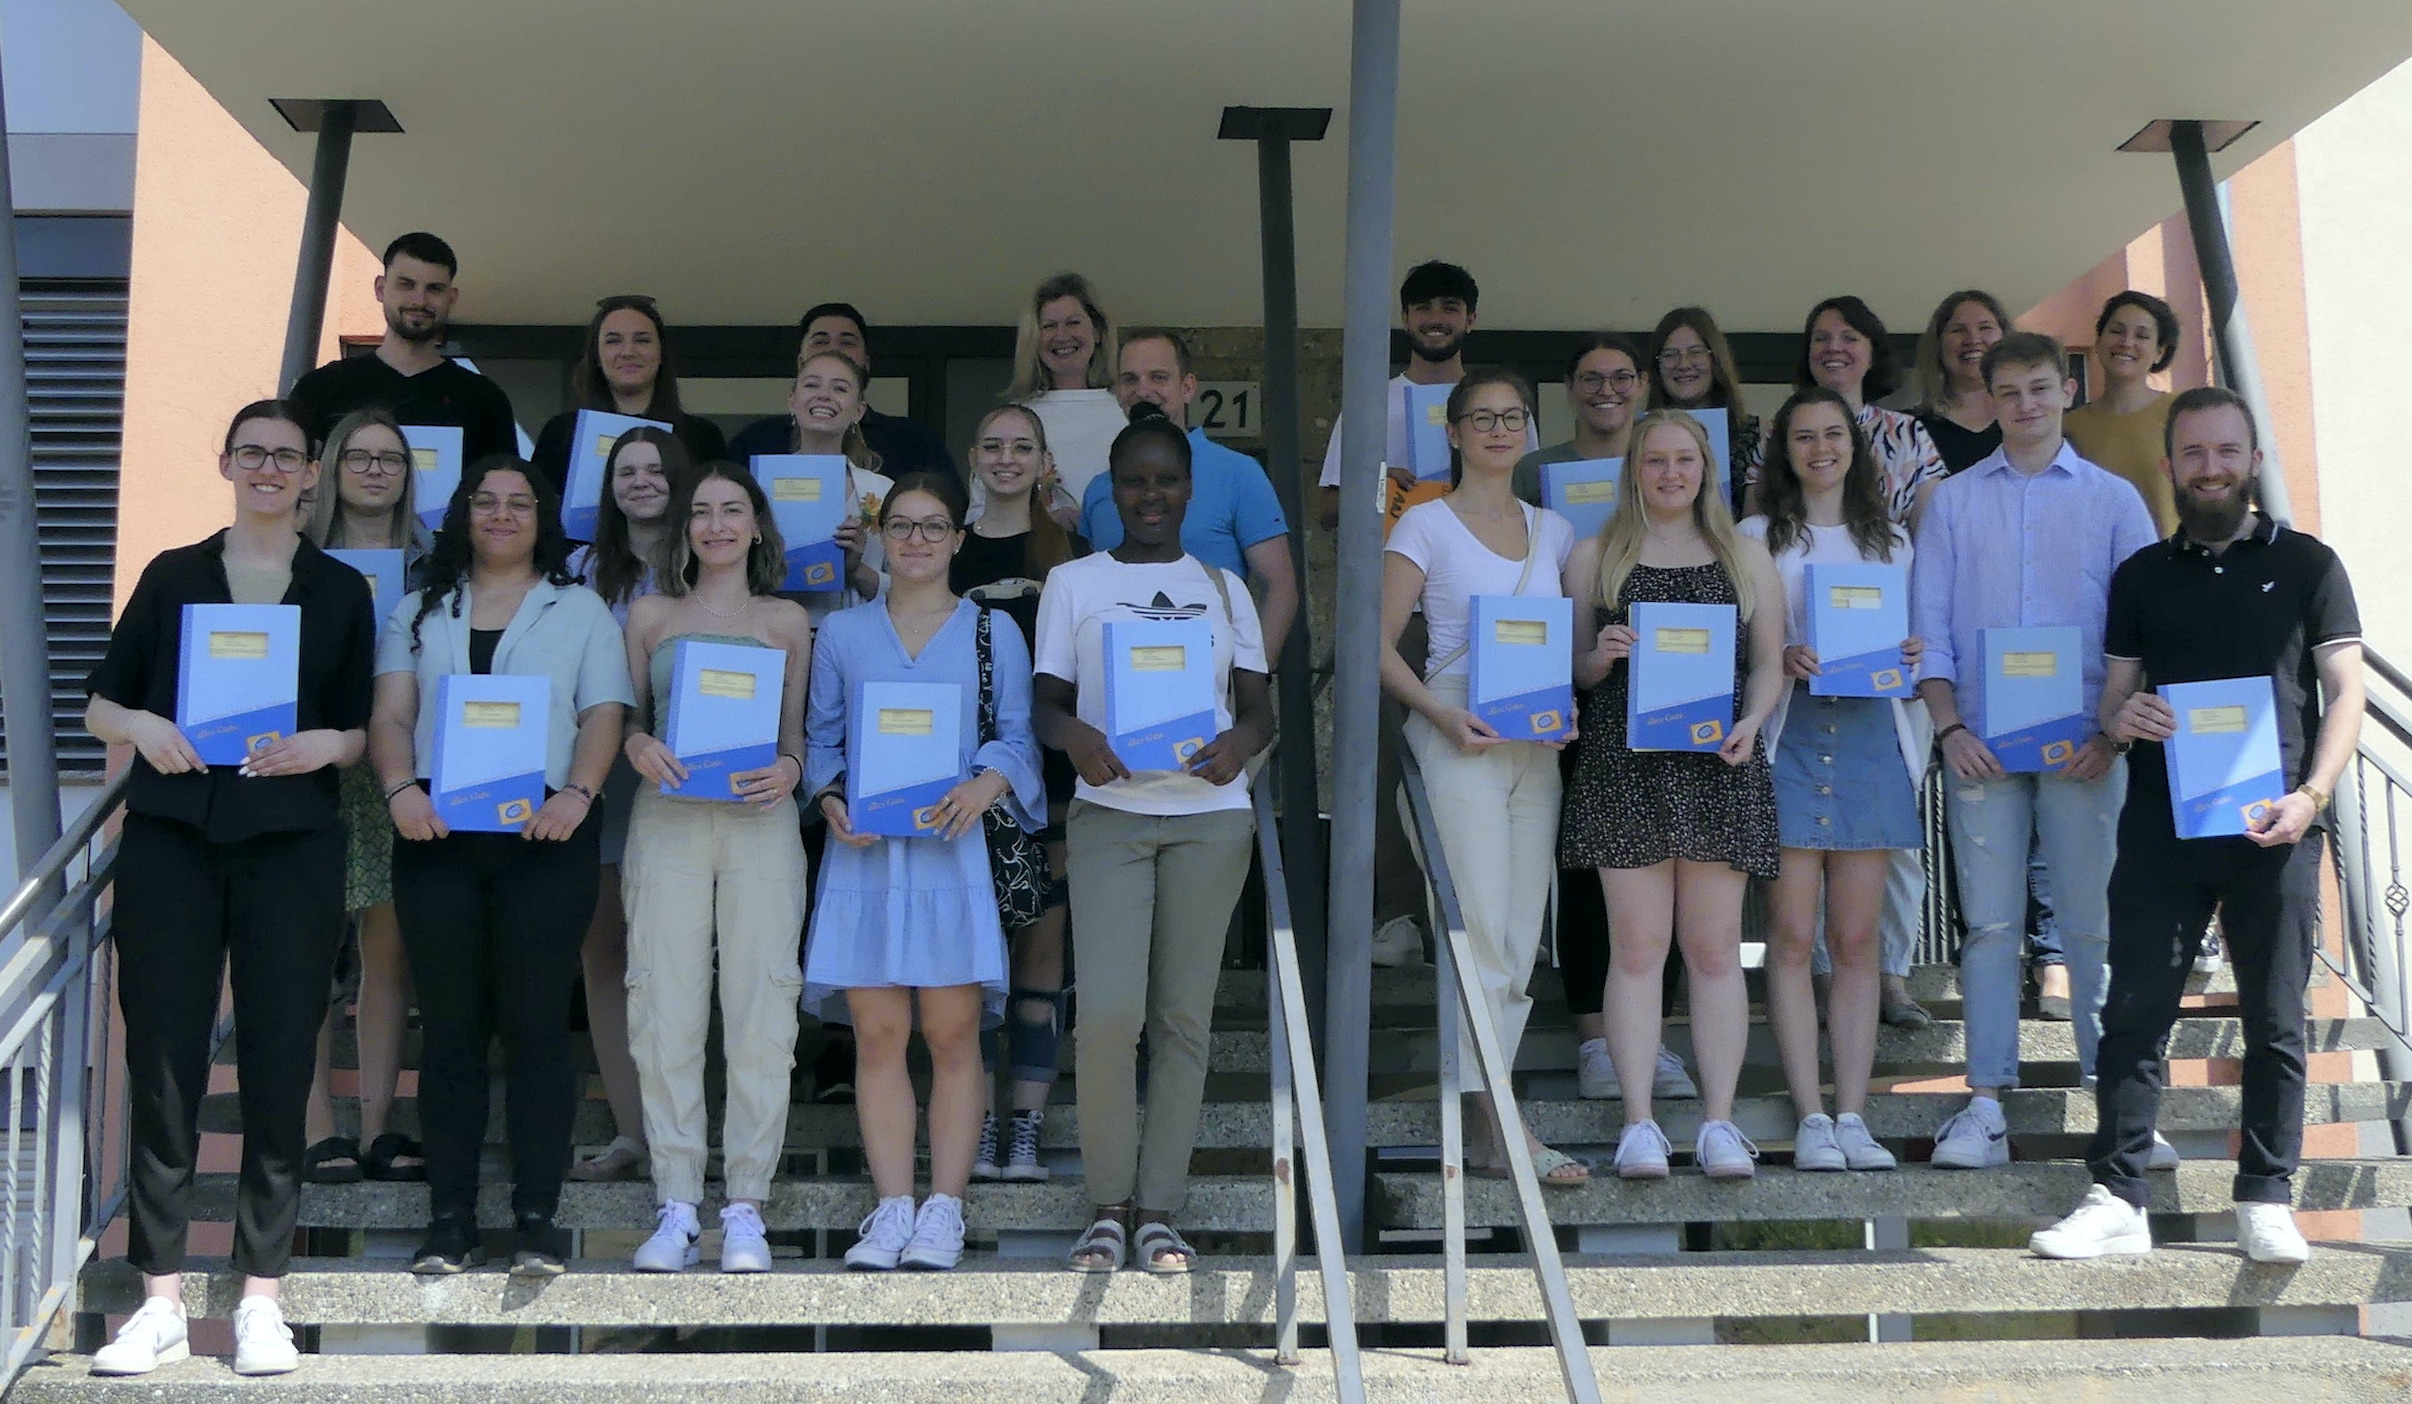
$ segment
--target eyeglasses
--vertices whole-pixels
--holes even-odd
[[[1520,407],[1503,411],[1475,410],[1460,416],[1458,422],[1467,425],[1476,433],[1489,433],[1502,428],[1512,432],[1520,432],[1526,428],[1531,418],[1530,413]]]
[[[1623,370],[1612,373],[1582,373],[1576,377],[1576,386],[1586,394],[1595,394],[1605,388],[1612,388],[1621,393],[1629,393],[1640,385],[1641,379],[1639,373],[1629,370]]]
[[[1669,348],[1661,351],[1657,358],[1658,365],[1670,367],[1685,364],[1710,364],[1714,360],[1710,349],[1703,345],[1685,348]]]
[[[344,470],[362,475],[379,474],[390,476],[399,475],[407,471],[411,465],[410,454],[400,451],[372,451],[361,449],[348,449],[341,454],[339,461]]]
[[[485,493],[477,493],[470,498],[469,507],[472,514],[486,516],[505,514],[516,517],[533,517],[537,510],[537,503],[533,498],[521,496],[503,497]]]
[[[239,445],[231,451],[230,458],[240,469],[255,471],[271,466],[280,473],[292,474],[300,472],[309,462],[308,455],[301,450],[289,448],[270,449],[257,445]]]
[[[941,544],[956,532],[956,525],[945,519],[923,519],[889,518],[881,524],[881,533],[886,540],[902,544],[917,535],[928,544]]]
[[[994,456],[1034,456],[1038,451],[1037,445],[1029,440],[1016,440],[1010,441],[997,438],[986,438],[976,446],[980,452]]]

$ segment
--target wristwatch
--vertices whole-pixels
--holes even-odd
[[[2330,794],[2319,789],[2313,782],[2307,780],[2296,787],[2296,792],[2304,795],[2314,802],[2316,810],[2324,810],[2328,808],[2332,798]]]

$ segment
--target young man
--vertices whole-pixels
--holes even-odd
[[[2100,722],[2110,740],[2130,752],[2131,784],[2109,888],[2110,982],[2097,1065],[2098,1126],[2087,1155],[2095,1185],[2074,1213],[2030,1240],[2035,1254],[2060,1259],[2149,1252],[2145,1169],[2163,1080],[2162,1047],[2178,1014],[2184,983],[2216,905],[2235,972],[2245,1039],[2241,1148],[2233,1187],[2239,1244],[2254,1262],[2300,1264],[2309,1251],[2288,1207],[2300,1150],[2305,1077],[2304,1001],[2319,905],[2322,813],[2356,749],[2364,702],[2358,615],[2348,575],[2330,547],[2250,510],[2261,461],[2257,428],[2244,401],[2226,388],[2202,387],[2177,395],[2165,424],[2163,470],[2171,479],[2180,532],[2130,558],[2111,579]],[[2175,734],[2176,713],[2153,689],[2169,683],[2267,677],[2274,690],[2283,782],[2296,787],[2249,818],[2247,835],[2183,840],[2175,837],[2163,741]]]
[[[1961,964],[1971,1102],[1939,1131],[1932,1164],[1961,1169],[2007,1164],[2009,1149],[1999,1093],[2018,1085],[2020,968],[2031,839],[2043,854],[2066,947],[2079,1061],[2090,1072],[2099,1026],[2108,924],[2105,897],[2127,769],[2110,738],[2092,733],[2060,767],[2040,773],[2006,773],[1986,743],[1983,630],[2003,627],[2074,626],[2078,629],[2082,716],[2092,718],[2102,687],[2101,647],[2110,578],[2121,562],[2158,538],[2149,512],[2131,484],[2082,458],[2063,440],[2061,419],[2074,393],[2059,342],[2038,333],[2013,333],[1989,349],[1982,367],[2004,439],[2001,449],[1935,488],[1916,533],[1912,596],[1924,657],[1920,685],[1948,771],[1946,801],[1966,932]]]
[[[1128,334],[1122,343],[1114,394],[1126,413],[1139,402],[1152,403],[1186,430],[1192,453],[1192,494],[1181,532],[1183,549],[1202,561],[1244,576],[1257,598],[1268,659],[1277,657],[1298,609],[1299,592],[1289,548],[1286,520],[1265,470],[1256,460],[1211,441],[1202,430],[1187,426],[1187,411],[1198,388],[1187,344],[1175,332],[1142,329]],[[1100,474],[1089,482],[1082,505],[1082,533],[1093,550],[1110,550],[1122,543],[1124,531],[1111,495],[1110,474]]]
[[[893,480],[911,472],[930,472],[961,480],[957,467],[938,433],[917,420],[866,408],[861,427],[869,448],[881,458],[881,473]],[[867,321],[853,305],[843,302],[828,302],[811,307],[800,320],[799,368],[806,357],[831,351],[843,354],[868,370]],[[736,462],[747,463],[756,454],[784,454],[792,451],[794,423],[786,413],[758,420],[731,437],[728,453]]]
[[[403,424],[447,425],[462,428],[464,466],[490,454],[518,454],[518,435],[509,398],[494,382],[446,357],[442,349],[457,296],[457,259],[449,245],[431,233],[413,232],[397,237],[384,251],[383,270],[373,284],[386,320],[386,334],[371,355],[342,357],[303,375],[288,395],[314,419],[314,432],[322,437],[342,416],[366,407],[388,410]]]

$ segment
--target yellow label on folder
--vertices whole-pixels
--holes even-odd
[[[436,449],[423,447],[413,447],[410,452],[414,469],[419,472],[433,472],[438,468],[440,459]]]
[[[1429,425],[1436,427],[1446,426],[1446,408],[1445,403],[1433,403],[1426,406],[1426,418]]]
[[[934,713],[932,709],[900,708],[879,708],[877,719],[877,731],[884,735],[931,736],[934,730]]]
[[[1829,608],[1844,610],[1876,610],[1882,607],[1882,587],[1865,585],[1838,585],[1829,588]]]
[[[1498,644],[1545,646],[1548,641],[1548,626],[1545,620],[1500,619],[1494,622],[1494,639]]]
[[[2051,651],[2005,652],[2001,657],[2001,673],[2006,678],[2045,678],[2057,676],[2058,655]]]
[[[269,653],[269,635],[264,632],[242,631],[211,631],[208,643],[208,656],[214,659],[265,660]]]
[[[1620,486],[1616,480],[1610,479],[1569,484],[1564,493],[1565,500],[1569,505],[1611,503],[1616,501]]]
[[[595,450],[595,456],[608,462],[609,457],[617,436],[606,433],[598,434]]]
[[[697,690],[700,695],[738,700],[752,700],[756,693],[757,679],[755,674],[744,671],[703,668],[697,672]]]
[[[473,701],[465,701],[462,706],[461,725],[466,728],[481,729],[514,729],[520,725],[521,707],[519,703],[504,701]]]
[[[1706,655],[1709,651],[1711,633],[1708,629],[1662,627],[1655,630],[1654,651],[1667,654]]]
[[[1130,666],[1133,671],[1183,671],[1186,666],[1186,649],[1184,645],[1134,646],[1130,651]]]
[[[2247,729],[2247,707],[2239,705],[2188,709],[2188,730],[2193,734],[2241,733]]]
[[[820,477],[786,477],[773,481],[771,493],[772,499],[777,502],[817,502],[823,499],[824,482]]]

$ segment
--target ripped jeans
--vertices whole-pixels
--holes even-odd
[[[1947,818],[1952,832],[1960,908],[1967,930],[1961,958],[1968,1080],[1973,1087],[2018,1087],[2020,966],[2027,909],[2030,843],[2041,852],[2061,933],[2072,990],[2072,1016],[2081,1070],[2092,1072],[2105,993],[2108,938],[2107,885],[2116,854],[2116,829],[2126,790],[2126,762],[2122,757],[2100,781],[2078,781],[2061,775],[2013,774],[2001,780],[1976,782],[1947,776]]]

